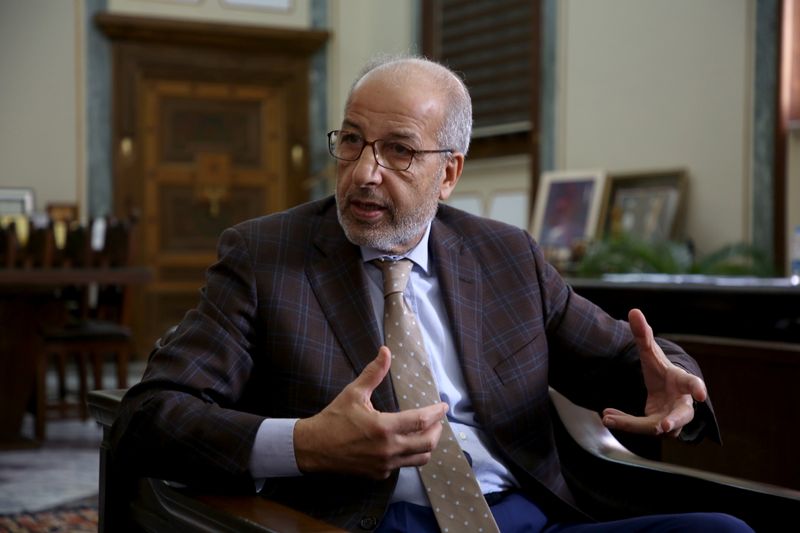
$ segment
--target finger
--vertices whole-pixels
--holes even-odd
[[[692,399],[698,402],[704,402],[707,398],[707,389],[704,381],[700,378],[686,372],[679,381],[679,386],[684,393],[691,395]]]
[[[391,363],[391,355],[388,347],[382,346],[379,350],[378,354],[375,359],[368,364],[361,373],[354,381],[352,385],[358,389],[369,398],[373,392],[388,374]]]
[[[387,413],[386,415],[392,422],[392,429],[399,434],[408,434],[428,431],[432,427],[441,426],[440,422],[443,420],[449,408],[447,404],[443,402],[438,402],[435,404],[415,409],[411,409],[394,413]]]
[[[422,466],[426,465],[431,459],[431,452],[425,453],[419,453],[405,456],[401,457],[398,461],[397,468],[409,466],[413,467]]]
[[[660,426],[664,433],[671,433],[679,430],[693,419],[694,415],[694,409],[689,399],[687,398],[686,402],[679,403],[669,414],[662,419]]]
[[[638,309],[630,309],[628,317],[630,328],[640,352],[645,352],[654,353],[658,346],[655,342],[653,331],[647,322],[643,313]]]
[[[616,410],[606,409],[603,413],[602,422],[608,428],[632,433],[652,435],[659,435],[664,432],[661,426],[662,418],[658,415],[654,415],[643,417],[636,417]]]

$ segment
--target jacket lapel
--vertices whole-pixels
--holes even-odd
[[[369,296],[363,264],[359,248],[348,241],[336,218],[334,206],[320,215],[313,240],[314,246],[306,266],[306,274],[312,289],[333,332],[357,375],[374,359],[381,344],[380,336]],[[372,400],[375,408],[382,411],[396,411],[397,407],[388,376],[374,392]]]
[[[483,384],[486,373],[491,370],[492,364],[488,366],[483,348],[482,328],[483,312],[481,272],[480,265],[469,250],[464,245],[460,236],[437,218],[433,223],[431,233],[431,255],[441,288],[455,344],[467,387],[476,412],[480,416],[488,411],[489,389]]]

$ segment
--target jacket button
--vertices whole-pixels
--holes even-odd
[[[375,529],[377,525],[377,521],[375,517],[371,516],[365,516],[360,519],[359,526],[360,528],[366,530],[371,530]]]

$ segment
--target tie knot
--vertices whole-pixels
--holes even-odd
[[[405,289],[409,279],[409,274],[412,268],[413,264],[410,260],[406,259],[394,260],[389,260],[381,259],[374,262],[383,271],[384,289],[384,297],[397,292],[402,293]]]

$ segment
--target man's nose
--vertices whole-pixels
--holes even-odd
[[[381,173],[381,168],[377,163],[374,144],[370,144],[364,146],[360,156],[354,163],[353,172],[353,180],[359,187],[379,185],[382,180]]]

